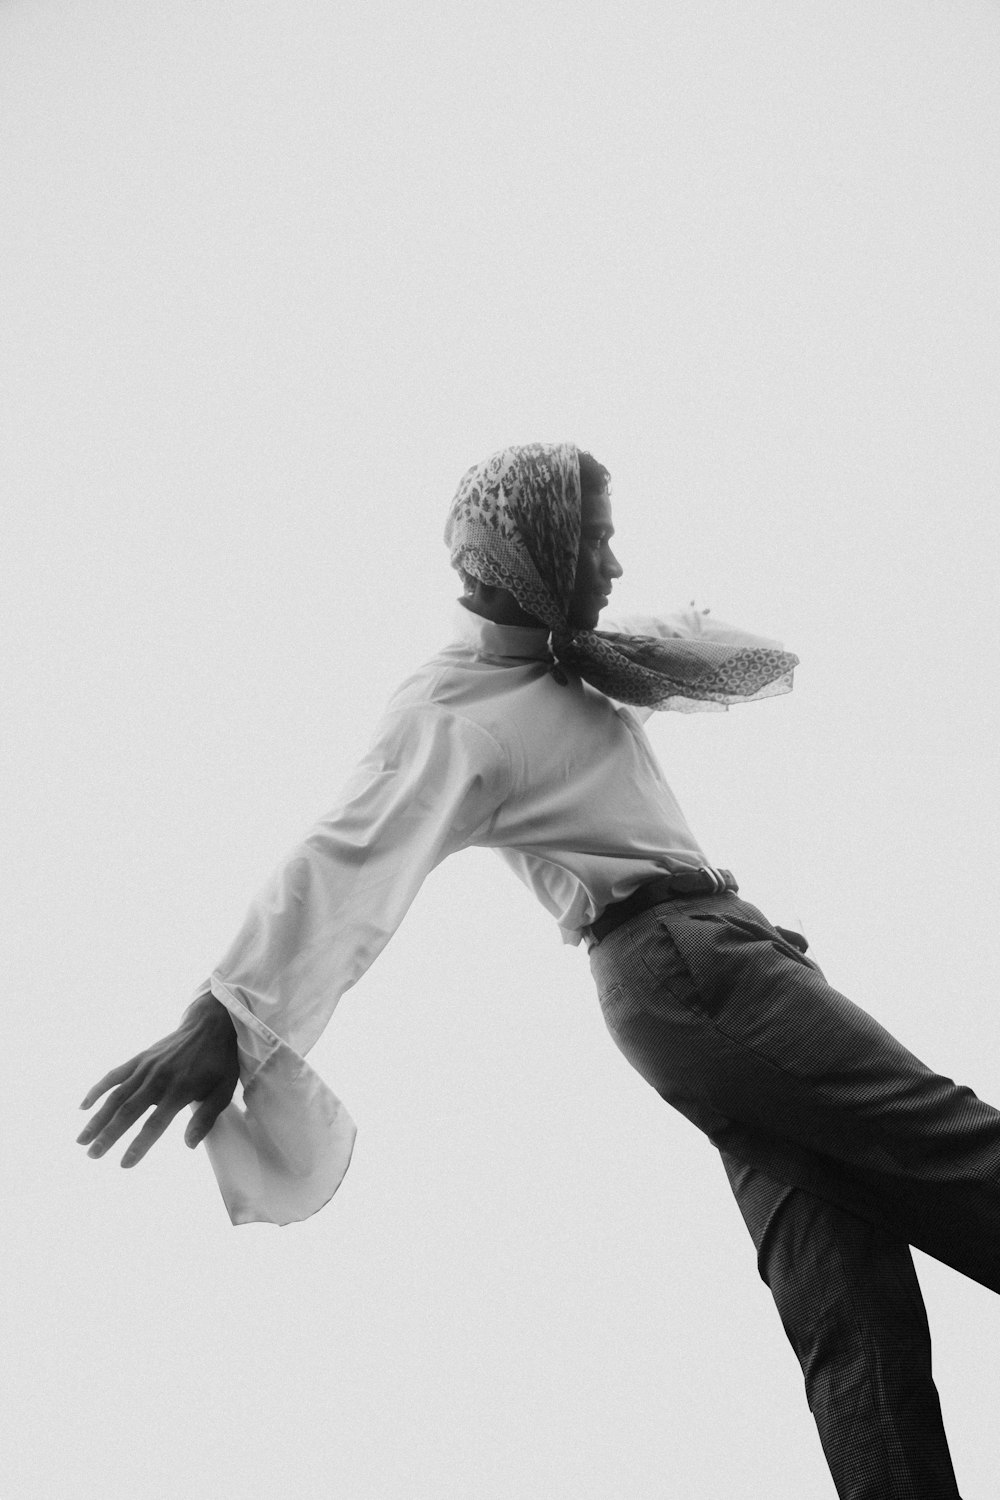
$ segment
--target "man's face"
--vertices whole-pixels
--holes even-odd
[[[610,593],[613,580],[621,576],[623,571],[610,547],[610,540],[614,532],[608,491],[583,494],[581,508],[581,533],[575,581],[569,609],[569,624],[577,628],[594,629]]]

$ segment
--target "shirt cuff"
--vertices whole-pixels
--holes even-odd
[[[254,1222],[291,1223],[310,1217],[327,1203],[339,1186],[350,1162],[357,1126],[341,1102],[304,1059],[252,1014],[235,990],[214,974],[209,985],[212,995],[227,1008],[236,1030],[244,1106],[233,1101],[220,1115],[205,1141],[208,1157],[232,1223]],[[201,986],[198,995],[208,993],[208,986]]]

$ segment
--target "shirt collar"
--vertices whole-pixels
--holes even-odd
[[[550,632],[546,626],[528,627],[500,624],[477,614],[458,603],[455,609],[454,624],[457,637],[478,656],[498,662],[520,662],[528,660],[552,661],[548,644]]]

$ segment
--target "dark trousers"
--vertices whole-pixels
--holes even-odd
[[[959,1497],[931,1373],[930,1336],[909,1247],[917,1247],[1000,1292],[1000,1112],[921,1062],[866,1013],[829,986],[816,963],[788,944],[760,912],[733,894],[674,900],[630,920],[590,951],[606,1025],[623,1054],[657,1091],[708,1135],[718,1148],[789,1338],[802,1365],[808,1399],[841,1500],[955,1500]]]

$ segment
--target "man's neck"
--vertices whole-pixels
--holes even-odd
[[[463,597],[460,602],[465,608],[497,624],[547,629],[542,620],[524,610],[510,592],[497,587],[493,587],[477,582],[474,592]]]

